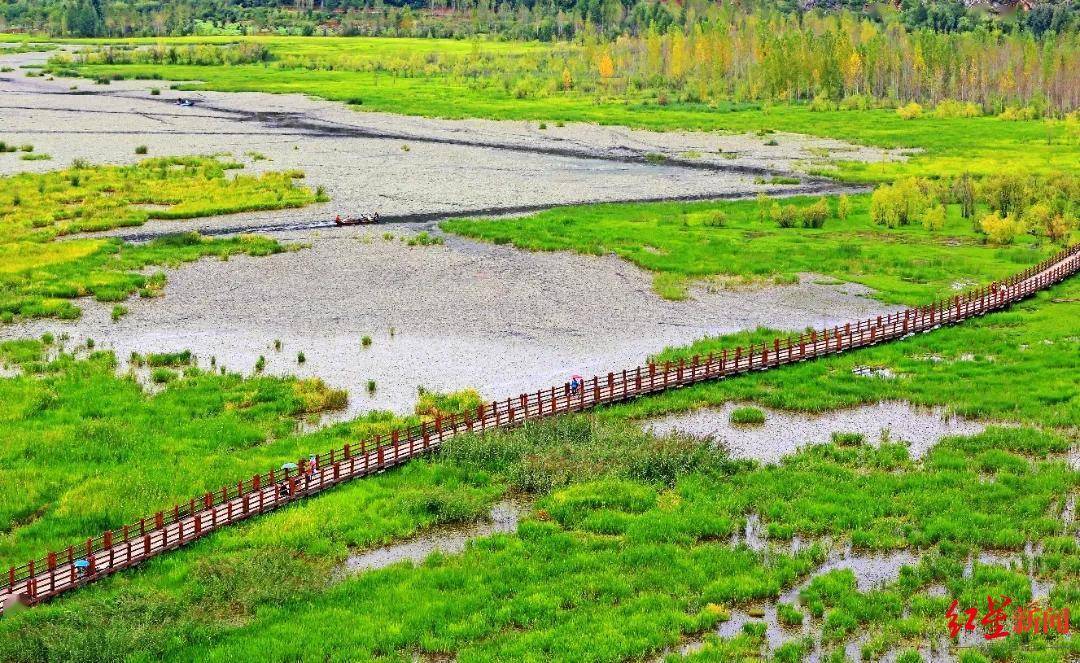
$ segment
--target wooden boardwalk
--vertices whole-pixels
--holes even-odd
[[[295,470],[271,471],[210,492],[60,551],[54,551],[20,566],[11,566],[0,580],[0,609],[13,603],[34,604],[185,545],[220,528],[332,488],[340,483],[379,472],[437,448],[456,434],[517,426],[527,421],[581,411],[645,395],[758,370],[764,370],[902,338],[959,322],[1011,305],[1080,271],[1080,245],[1074,245],[1040,264],[1010,278],[934,304],[814,332],[659,365],[652,363],[587,379],[574,391],[568,383],[480,406],[475,411],[428,422],[317,455],[310,478],[305,473],[307,460],[301,460]]]

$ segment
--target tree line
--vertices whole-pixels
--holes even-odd
[[[23,30],[69,37],[171,36],[218,33],[231,34],[270,33],[308,35],[319,34],[431,37],[463,37],[484,33],[519,39],[557,40],[574,38],[585,26],[599,27],[606,36],[640,35],[651,27],[663,31],[674,25],[685,28],[693,18],[723,4],[710,0],[687,0],[679,4],[648,0],[108,0],[8,0],[0,5],[0,30]],[[733,6],[746,13],[773,11],[798,18],[826,11],[841,10],[855,13],[880,24],[895,22],[910,30],[924,29],[946,33],[994,30],[1009,34],[1023,31],[1039,38],[1046,34],[1063,34],[1080,29],[1080,0],[1042,0],[1026,11],[1022,6],[1016,11],[991,11],[967,6],[962,0],[901,0],[899,5],[865,3],[861,0],[827,0],[808,13],[798,0],[742,0]]]

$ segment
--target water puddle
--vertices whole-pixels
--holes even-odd
[[[485,520],[470,524],[436,529],[406,541],[352,555],[346,560],[343,571],[348,574],[383,568],[407,560],[415,564],[421,563],[432,553],[452,554],[464,551],[469,541],[494,534],[516,532],[519,520],[530,508],[528,504],[513,500],[504,500],[493,506]]]
[[[752,459],[767,463],[776,462],[808,445],[829,443],[833,432],[862,434],[872,444],[884,439],[908,442],[911,458],[918,459],[943,437],[957,435],[974,435],[986,429],[984,424],[948,414],[944,408],[924,408],[901,402],[885,402],[817,414],[797,413],[761,408],[766,414],[765,423],[756,427],[736,426],[730,422],[730,413],[742,404],[727,403],[723,406],[667,416],[649,421],[644,426],[659,435],[677,432],[715,440],[734,457]]]

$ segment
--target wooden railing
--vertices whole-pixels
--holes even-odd
[[[0,580],[0,608],[11,599],[28,604],[36,603],[189,543],[217,529],[323,491],[343,482],[380,472],[440,446],[446,440],[456,434],[517,426],[527,421],[584,410],[674,388],[798,362],[905,337],[1003,308],[1080,271],[1080,245],[1075,245],[1011,278],[928,305],[801,335],[660,364],[652,363],[587,379],[575,390],[567,383],[479,406],[476,410],[423,423],[317,454],[311,468],[307,459],[300,459],[296,469],[272,470],[201,495],[59,551],[54,551],[20,566],[11,566]]]

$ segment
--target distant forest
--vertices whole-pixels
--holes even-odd
[[[0,0],[0,31],[24,31],[68,37],[106,37],[234,34],[349,35],[436,37],[463,37],[488,33],[512,39],[571,39],[584,30],[608,36],[643,34],[650,29],[664,31],[674,25],[684,27],[716,2],[685,0],[681,3],[649,0]],[[800,16],[806,13],[844,9],[884,22],[899,22],[910,30],[928,29],[938,32],[964,32],[985,29],[1043,37],[1047,33],[1060,34],[1080,30],[1080,0],[1056,0],[1030,2],[1022,0],[1014,4],[967,4],[962,0],[901,0],[899,5],[890,2],[871,4],[858,0],[750,0],[734,3],[734,8],[749,12],[779,12]]]

